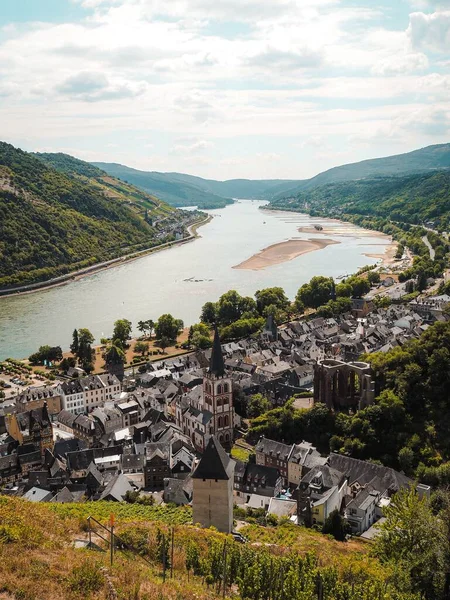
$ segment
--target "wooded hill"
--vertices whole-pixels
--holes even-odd
[[[445,230],[450,224],[450,170],[442,170],[405,176],[368,178],[354,181],[327,184],[309,190],[299,191],[295,197],[276,199],[270,204],[273,208],[293,210],[306,210],[314,214],[330,214],[336,216],[340,214],[359,215],[370,217],[385,217],[395,221],[416,224],[432,221]]]
[[[450,144],[441,144],[427,147],[403,154],[368,160],[332,168],[306,180],[262,180],[234,179],[222,181],[212,180],[174,172],[167,173],[139,171],[116,163],[92,163],[111,175],[131,183],[151,193],[155,194],[174,206],[183,206],[196,205],[200,208],[222,208],[231,202],[230,198],[276,200],[287,197],[294,197],[300,192],[314,189],[325,184],[359,180],[365,178],[402,176],[414,173],[424,173],[437,170],[450,169]]]
[[[33,155],[0,141],[0,288],[4,288],[47,280],[56,276],[120,256],[162,242],[156,240],[156,228],[150,224],[157,219],[179,219],[177,211],[150,195],[130,185],[118,181],[89,164],[66,155]]]

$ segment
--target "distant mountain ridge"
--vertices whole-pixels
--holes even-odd
[[[93,164],[113,176],[129,182],[175,206],[197,205],[201,208],[221,208],[232,202],[231,198],[256,199],[272,200],[295,195],[302,191],[309,190],[326,184],[357,180],[369,177],[398,176],[435,170],[450,169],[450,143],[430,146],[407,153],[381,158],[371,159],[332,168],[306,180],[260,180],[238,179],[219,181],[173,172],[166,173],[141,171],[115,163],[95,162]]]

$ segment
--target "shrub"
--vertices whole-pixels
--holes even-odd
[[[91,560],[85,560],[81,565],[72,569],[72,573],[69,579],[69,587],[72,591],[82,593],[84,598],[91,592],[98,592],[104,584],[104,576],[100,569],[99,564]]]

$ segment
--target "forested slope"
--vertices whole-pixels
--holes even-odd
[[[270,204],[275,208],[283,208],[293,210],[303,210],[332,215],[346,214],[388,218],[395,221],[417,224],[432,220],[445,229],[450,225],[450,171],[444,170],[398,177],[379,177],[339,183],[332,183],[309,190],[301,191],[294,197],[275,200]]]
[[[108,176],[91,172],[91,165],[78,161],[79,174],[67,167],[63,173],[51,167],[49,162],[4,143],[0,143],[0,288],[46,280],[59,275],[122,255],[128,251],[154,245],[156,241],[156,229],[148,223],[155,218],[178,219],[172,208],[134,188],[126,188]],[[65,157],[66,162],[72,157]]]

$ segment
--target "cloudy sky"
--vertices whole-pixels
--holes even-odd
[[[0,138],[28,150],[63,151],[87,160],[115,161],[145,170],[178,171],[221,179],[236,177],[263,178],[304,178],[341,163],[409,151],[426,145],[450,141],[450,0],[0,0]]]

